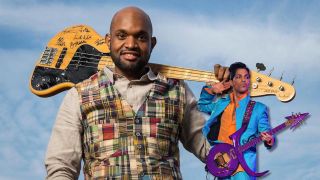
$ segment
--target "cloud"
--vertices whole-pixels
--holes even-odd
[[[97,29],[101,30],[105,34],[108,28],[107,22],[112,16],[117,8],[118,7],[110,3],[99,6],[95,6],[96,4],[84,6],[78,4],[74,5],[70,5],[59,2],[51,3],[45,2],[47,3],[34,3],[26,4],[22,6],[18,6],[15,4],[2,4],[0,7],[0,25],[31,30],[35,32],[42,33],[48,33],[53,34],[63,30],[65,27],[77,24],[87,24],[93,26]]]
[[[248,13],[237,16],[211,16],[207,14],[178,11],[174,8],[168,9],[145,5],[145,9],[151,16],[154,26],[154,33],[158,38],[158,43],[153,53],[151,62],[154,62],[206,70],[211,70],[211,66],[216,63],[227,65],[236,60],[243,61],[253,68],[256,62],[264,62],[269,70],[275,65],[275,74],[285,71],[285,77],[299,76],[296,84],[297,94],[296,99],[288,104],[279,103],[275,98],[264,97],[258,100],[263,102],[270,106],[273,127],[282,122],[282,116],[293,111],[308,111],[312,113],[312,117],[298,131],[280,133],[278,137],[279,143],[276,149],[270,153],[261,147],[260,160],[262,169],[270,169],[272,174],[266,178],[276,179],[280,177],[287,179],[315,178],[320,176],[318,170],[319,145],[310,139],[319,135],[317,128],[320,124],[315,118],[320,116],[317,109],[320,105],[314,96],[318,93],[319,83],[317,72],[319,67],[320,49],[319,32],[314,30],[320,25],[311,23],[315,21],[305,9],[302,13],[298,22],[290,18],[292,24],[285,24],[282,20],[286,4],[267,13],[264,18],[259,17],[255,19],[257,12],[251,9]],[[24,48],[6,50],[0,46],[0,59],[2,63],[0,74],[0,120],[2,124],[0,128],[0,161],[9,163],[0,165],[0,169],[7,173],[1,175],[0,179],[18,179],[31,177],[27,179],[43,179],[45,172],[43,166],[43,159],[57,110],[62,100],[63,94],[47,99],[41,99],[31,94],[28,88],[29,78],[36,60],[39,56],[44,42],[38,40],[33,46],[39,46],[37,50]],[[15,29],[20,31],[33,32],[34,36],[27,36],[25,42],[27,47],[29,38],[37,38],[52,37],[64,28],[76,24],[88,24],[98,31],[102,36],[108,29],[108,25],[112,15],[121,5],[113,3],[99,5],[87,3],[85,7],[80,4],[70,4],[59,1],[49,2],[33,1],[19,5],[22,1],[0,1],[0,27]],[[188,152],[182,149],[181,154],[182,172],[185,179],[191,179],[205,176],[203,165]],[[191,83],[192,90],[198,95],[202,84]],[[18,168],[19,174],[14,173]]]
[[[200,18],[184,15],[175,15],[164,13],[160,17],[159,12],[156,19],[157,29],[159,34],[158,47],[163,55],[163,51],[167,55],[163,58],[170,63],[170,59],[174,58],[176,63],[182,62],[191,66],[199,66],[204,67],[208,65],[212,65],[217,62],[229,64],[235,61],[244,61],[254,68],[255,62],[264,62],[270,70],[273,66],[284,71],[288,71],[297,70],[297,66],[301,67],[300,73],[309,68],[319,68],[318,60],[320,56],[319,47],[320,49],[320,34],[306,31],[302,29],[293,30],[289,33],[271,22],[270,23],[260,24],[253,22],[241,21],[230,18],[211,22],[210,17],[200,17]]]

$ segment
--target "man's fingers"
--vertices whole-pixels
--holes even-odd
[[[209,81],[205,83],[207,84],[205,85],[212,86],[214,85],[218,82]]]
[[[219,81],[222,81],[223,79],[226,68],[227,67],[220,67],[219,70],[218,76],[217,77]]]
[[[214,67],[214,73],[216,77],[218,77],[219,71],[219,70],[221,66],[220,64],[215,64]]]
[[[272,136],[266,132],[262,132],[262,134],[261,132],[262,140],[267,141],[271,141],[272,140]]]
[[[230,75],[229,68],[225,67],[226,69],[223,76],[223,80],[228,80]]]

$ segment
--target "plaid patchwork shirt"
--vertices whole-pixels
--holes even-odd
[[[67,161],[66,166],[71,177],[77,177],[79,172],[81,157],[84,159],[84,171],[86,179],[139,179],[143,178],[158,179],[182,179],[179,166],[179,156],[178,141],[180,140],[188,150],[192,152],[203,161],[208,147],[209,148],[201,134],[201,130],[204,120],[201,114],[193,107],[197,104],[192,94],[189,89],[185,90],[185,86],[183,82],[167,79],[159,74],[151,83],[151,87],[146,93],[145,99],[140,106],[131,102],[129,98],[123,95],[123,91],[118,89],[113,80],[108,77],[109,70],[105,70],[93,76],[89,79],[77,85],[77,90],[80,101],[79,105],[81,114],[79,118],[80,122],[73,128],[78,129],[79,135],[75,140],[80,142],[73,146],[81,147],[81,155],[76,151],[77,156],[71,162]],[[58,150],[64,155],[69,154],[61,151],[68,147],[52,147],[62,130],[57,127],[59,120],[64,118],[59,117],[65,103],[63,103],[58,116],[48,148],[46,160],[48,175],[48,179],[55,177],[61,177],[56,169],[60,169],[64,168],[53,163],[60,157],[53,153],[53,149]],[[188,114],[193,111],[192,115]],[[187,119],[184,114],[188,115]],[[196,118],[191,120],[188,118]]]

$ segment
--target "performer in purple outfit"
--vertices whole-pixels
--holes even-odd
[[[198,104],[199,110],[203,112],[208,113],[210,117],[205,124],[203,130],[203,134],[208,140],[213,148],[218,143],[225,143],[232,144],[233,142],[229,138],[229,136],[241,128],[243,124],[245,113],[249,111],[247,107],[250,103],[254,104],[251,110],[251,116],[248,117],[248,121],[247,128],[241,136],[240,141],[241,146],[253,137],[261,134],[266,147],[271,148],[274,143],[274,137],[265,132],[270,130],[267,107],[263,104],[259,102],[254,102],[250,100],[249,88],[250,84],[250,72],[246,65],[240,62],[236,62],[229,67],[231,81],[227,81],[225,80],[219,83],[214,84],[211,86],[205,86],[202,90]],[[256,171],[256,149],[255,147],[248,150],[243,153],[245,163],[246,163],[245,167],[239,165],[231,176],[224,177],[223,179],[256,179],[246,173],[247,169],[251,168],[247,171]],[[220,94],[231,88],[233,89],[226,94]]]

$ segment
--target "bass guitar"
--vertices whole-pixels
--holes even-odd
[[[233,145],[225,143],[219,143],[213,146],[210,151],[207,158],[206,164],[209,172],[214,176],[224,178],[232,175],[240,164],[245,171],[251,176],[259,177],[265,175],[269,171],[260,172],[262,173],[257,173],[251,170],[245,161],[243,154],[245,151],[262,141],[261,135],[257,137],[252,139],[248,142],[240,146],[240,138],[243,132],[246,130],[245,127],[242,127],[229,137],[233,141]],[[289,116],[286,117],[287,121],[267,132],[271,135],[275,134],[281,130],[289,126],[293,129],[297,127],[303,121],[309,116],[309,113],[301,113]]]
[[[104,39],[90,27],[85,25],[78,25],[76,26],[69,27],[60,32],[50,40],[37,62],[31,76],[29,85],[31,92],[41,97],[49,97],[72,87],[77,83],[89,77],[106,66],[112,68],[114,65],[111,59],[109,50]],[[293,86],[289,84],[251,70],[251,96],[276,95],[279,100],[285,102],[289,101],[295,97],[295,90]],[[169,78],[203,82],[218,82],[218,81],[213,72],[197,70],[188,68],[184,68],[159,64],[149,63],[149,65],[155,73],[161,73]]]

